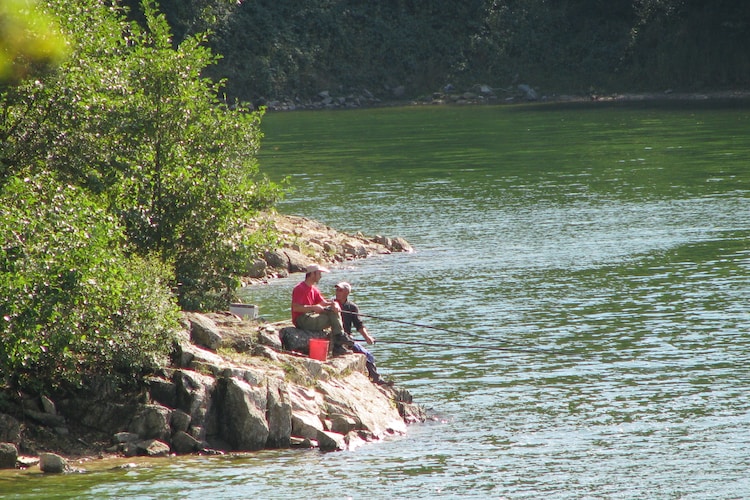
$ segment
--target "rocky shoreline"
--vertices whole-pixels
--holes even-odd
[[[248,230],[255,231],[262,227],[271,227],[279,236],[279,247],[275,250],[269,251],[248,265],[244,282],[245,286],[266,283],[270,280],[287,276],[291,273],[303,272],[308,264],[312,262],[331,265],[345,261],[398,252],[413,252],[413,247],[401,237],[389,237],[378,235],[368,236],[358,233],[353,235],[340,232],[315,220],[295,215],[283,215],[273,212],[264,212],[248,224]]]
[[[310,358],[304,353],[286,351],[280,343],[285,331],[293,327],[287,322],[270,324],[242,318],[228,312],[205,314],[185,312],[169,363],[145,379],[141,390],[125,395],[103,381],[91,381],[91,391],[57,396],[0,393],[0,467],[51,472],[76,471],[95,459],[121,457],[240,453],[264,449],[300,447],[325,451],[352,450],[364,444],[405,433],[407,424],[426,420],[426,414],[407,391],[395,385],[376,385],[368,379],[364,355],[348,354],[321,361]],[[270,213],[261,215],[253,224],[274,224],[282,246],[251,265],[247,283],[255,284],[302,270],[311,261],[331,263],[398,251],[412,251],[410,244],[400,238],[343,234],[311,219]]]
[[[570,94],[546,93],[529,84],[522,83],[514,86],[504,87],[495,87],[485,84],[477,84],[460,89],[449,84],[430,94],[411,99],[405,97],[406,91],[403,86],[395,86],[383,90],[387,98],[378,98],[366,89],[337,92],[326,90],[320,91],[315,97],[306,99],[292,98],[261,99],[256,105],[265,107],[270,111],[329,110],[367,108],[394,106],[453,105],[501,105],[542,102],[547,103],[628,102],[685,101],[729,100],[750,99],[750,91],[742,89],[726,90],[715,90],[703,92],[679,92],[672,89],[650,92],[608,92],[592,91],[582,94]]]

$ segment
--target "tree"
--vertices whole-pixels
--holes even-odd
[[[262,113],[219,99],[220,84],[201,76],[206,66],[217,60],[205,46],[206,35],[191,36],[173,48],[167,23],[150,0],[143,1],[142,23],[127,19],[124,11],[104,0],[48,0],[48,16],[56,16],[70,49],[70,56],[56,69],[0,88],[0,337],[0,370],[15,386],[78,385],[95,376],[112,376],[121,381],[132,380],[167,352],[176,322],[175,298],[184,309],[226,308],[250,260],[272,240],[271,233],[247,231],[246,220],[263,208],[271,207],[283,190],[260,173],[255,156],[261,137],[259,126]]]
[[[4,83],[18,81],[32,72],[41,70],[48,66],[55,66],[67,56],[67,47],[53,18],[43,13],[34,1],[20,0],[4,0],[0,4],[0,86]]]
[[[134,382],[135,376],[154,367],[167,356],[177,321],[177,310],[168,287],[170,272],[156,260],[129,257],[120,244],[123,240],[122,232],[116,220],[89,194],[76,186],[59,184],[48,172],[25,178],[13,178],[4,186],[0,206],[0,335],[0,372],[12,386],[30,389],[77,387],[91,381],[92,377],[105,376],[121,383]]]
[[[6,119],[0,130],[4,145],[0,160],[2,178],[41,166],[53,172],[61,181],[79,186],[106,199],[111,213],[117,215],[126,230],[128,249],[140,256],[155,254],[175,271],[173,286],[182,307],[189,309],[223,308],[233,296],[247,262],[255,256],[271,235],[249,233],[244,222],[260,209],[270,208],[283,191],[259,172],[256,156],[262,134],[259,127],[262,113],[219,99],[221,84],[201,76],[204,69],[218,59],[205,47],[206,35],[189,36],[173,49],[168,23],[149,0],[143,2],[143,25],[127,19],[123,11],[97,0],[52,0],[49,7],[60,16],[62,28],[75,49],[53,78],[28,83],[2,95],[6,103]]]

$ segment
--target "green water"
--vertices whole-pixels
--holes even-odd
[[[266,451],[246,458],[191,458],[147,462],[141,468],[57,477],[0,475],[0,491],[9,497],[266,498],[743,498],[750,496],[750,311],[750,107],[745,103],[684,105],[466,107],[431,107],[271,114],[264,118],[265,140],[260,164],[276,180],[290,175],[296,190],[279,208],[282,212],[315,218],[343,231],[405,237],[417,252],[376,257],[338,265],[320,284],[326,294],[342,278],[354,284],[353,298],[371,318],[367,325],[380,341],[372,348],[382,372],[407,388],[438,417],[439,421],[410,427],[409,435],[344,453]],[[299,275],[244,292],[269,321],[287,318],[290,292]],[[400,339],[443,344],[437,347],[397,344]],[[388,319],[431,325],[443,330],[407,326]]]

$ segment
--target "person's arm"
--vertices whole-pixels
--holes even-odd
[[[363,324],[358,330],[358,331],[363,337],[368,344],[374,344],[375,342],[375,338],[371,336],[368,332],[366,327]]]
[[[304,305],[299,303],[293,302],[292,305],[292,311],[300,313],[321,313],[325,311],[325,306],[319,304],[309,305]]]
[[[317,293],[315,296],[316,304],[306,305],[294,300],[300,300],[293,296],[292,309],[294,312],[303,313],[321,313],[325,312],[326,308],[330,307],[337,312],[340,311],[340,305],[334,300],[328,300],[321,294]]]

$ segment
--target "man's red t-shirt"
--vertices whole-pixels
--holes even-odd
[[[292,303],[295,303],[303,305],[315,305],[325,300],[317,287],[307,285],[307,283],[303,281],[294,287],[292,294]],[[296,318],[304,313],[292,311],[292,321],[296,326]]]

